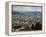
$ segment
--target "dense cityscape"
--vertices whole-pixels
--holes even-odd
[[[27,12],[23,13],[19,12],[13,12],[12,15],[12,32],[13,32],[17,31],[15,32],[20,31],[33,31],[38,30],[42,30],[42,13],[40,12]]]

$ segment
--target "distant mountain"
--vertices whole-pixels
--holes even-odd
[[[15,14],[22,15],[36,15],[41,14],[41,12],[35,11],[33,12],[12,12],[13,15],[17,15]]]
[[[19,14],[17,15],[23,15],[25,13],[19,12],[12,12],[13,15]]]
[[[27,12],[24,14],[28,14],[31,15],[29,14],[37,15],[42,13],[40,12],[35,12],[37,11],[33,12]]]

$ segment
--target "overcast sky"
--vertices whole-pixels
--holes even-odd
[[[39,11],[41,12],[41,7],[30,7],[18,6],[13,6],[13,11],[22,12],[28,12]]]

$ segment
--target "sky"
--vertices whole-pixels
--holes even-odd
[[[13,11],[22,12],[29,12],[40,11],[41,13],[41,7],[29,7],[25,6],[27,7],[21,6],[13,6]]]

